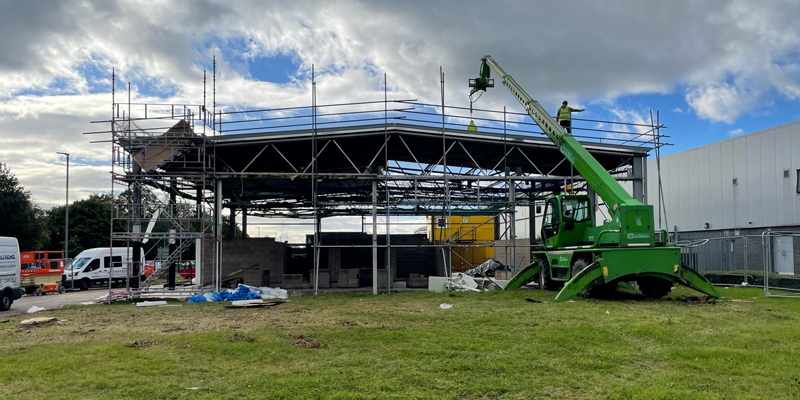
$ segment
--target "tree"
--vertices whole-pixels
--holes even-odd
[[[44,213],[31,200],[31,194],[21,186],[18,179],[6,165],[0,165],[0,236],[17,237],[21,251],[42,250],[43,240],[43,219]]]
[[[70,205],[69,218],[69,256],[73,258],[83,250],[96,247],[108,247],[110,243],[111,211],[111,196],[107,194],[93,194],[88,199],[76,201]],[[64,244],[65,211],[63,205],[50,209],[46,214],[47,236],[50,249],[63,249]],[[114,221],[115,227],[114,232],[129,232],[128,222],[132,201],[130,191],[126,191],[119,194],[115,199]],[[167,207],[154,199],[143,195],[142,202],[142,231],[144,232],[151,217],[157,209]],[[142,245],[149,260],[156,256],[158,248],[168,246],[167,239],[152,239]],[[162,213],[151,232],[158,233],[166,233],[172,226]],[[179,219],[196,218],[196,212],[193,207],[189,209],[178,207]],[[229,219],[228,215],[223,215],[222,237],[227,239],[229,228]],[[194,244],[183,252],[184,259],[190,259],[194,257]],[[128,242],[115,242],[113,246],[128,246]],[[236,230],[237,237],[241,236],[241,230],[237,225]],[[207,233],[213,232],[213,227],[207,226]]]
[[[75,201],[70,205],[69,216],[69,256],[73,257],[85,249],[100,247],[108,247],[111,230],[111,196],[107,194],[92,194],[87,199]],[[50,247],[63,248],[64,238],[65,217],[64,206],[58,206],[48,211],[48,226],[50,234]],[[115,230],[120,231],[125,230],[123,221],[115,220]]]

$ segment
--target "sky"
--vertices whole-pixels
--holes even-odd
[[[440,102],[439,67],[446,73],[445,96],[449,105],[468,106],[466,80],[476,76],[482,55],[491,54],[529,93],[553,113],[564,98],[587,111],[577,116],[589,119],[646,122],[651,110],[658,111],[670,144],[662,155],[800,120],[800,0],[669,0],[573,0],[569,2],[452,0],[405,2],[382,0],[360,1],[158,1],[26,1],[0,0],[0,161],[9,167],[43,210],[64,203],[65,159],[56,152],[70,152],[70,201],[110,191],[110,151],[104,137],[82,133],[105,129],[89,122],[108,119],[111,111],[111,69],[116,70],[119,96],[127,96],[124,86],[130,81],[133,102],[202,103],[204,69],[210,71],[214,56],[217,61],[217,101],[220,109],[307,106],[311,100],[311,67],[315,69],[318,104],[382,100],[385,73],[390,99],[415,99],[428,103]],[[482,97],[476,107],[523,111],[515,99],[502,88]]]

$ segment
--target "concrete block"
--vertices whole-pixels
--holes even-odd
[[[445,291],[445,284],[448,278],[443,276],[433,276],[428,278],[428,291],[440,293]]]
[[[341,274],[340,273],[339,281],[339,285],[337,285],[341,288],[355,288],[359,287],[359,280],[357,279],[353,279],[343,278]]]
[[[418,277],[416,278],[408,278],[406,285],[407,288],[426,288],[429,286],[427,277]]]
[[[270,270],[247,270],[249,271],[244,271],[243,275],[244,283],[247,285],[259,287],[266,286],[270,285]]]
[[[495,270],[494,279],[505,280],[510,280],[513,275],[513,271],[496,271]]]
[[[319,269],[318,271],[319,281],[318,288],[330,288],[331,286],[330,274],[329,270],[325,269]],[[313,289],[314,283],[314,272],[312,268],[309,272],[311,286]]]
[[[283,274],[283,281],[282,288],[290,288],[294,289],[298,288],[302,288],[302,274]]]

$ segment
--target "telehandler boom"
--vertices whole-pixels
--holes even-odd
[[[494,80],[490,78],[492,71],[524,107],[532,118],[601,199],[608,205],[611,220],[601,225],[595,225],[595,212],[587,195],[555,195],[546,200],[541,233],[543,247],[531,251],[533,263],[519,271],[506,286],[506,290],[515,290],[538,276],[540,287],[553,290],[560,289],[556,301],[584,292],[591,294],[613,290],[620,284],[636,282],[644,295],[653,298],[662,297],[669,293],[675,282],[717,298],[721,297],[716,288],[702,275],[680,262],[680,248],[667,246],[663,241],[656,242],[652,205],[644,204],[631,196],[596,159],[508,74],[499,65],[490,55],[482,58],[479,78],[470,79],[471,94],[494,86]],[[662,231],[661,238],[666,238],[666,232]]]

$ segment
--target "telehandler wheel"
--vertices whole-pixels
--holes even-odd
[[[588,266],[589,264],[587,260],[583,258],[580,258],[575,261],[572,266],[570,279],[576,275]]]
[[[653,277],[647,276],[640,278],[638,283],[641,291],[647,298],[660,298],[665,296],[670,293],[673,283],[667,280]]]
[[[539,282],[540,288],[545,290],[552,291],[556,291],[560,290],[563,285],[563,282],[554,281],[551,279],[548,262],[540,261]]]
[[[602,284],[594,286],[580,294],[581,297],[602,298],[612,297],[616,292],[616,289],[618,285],[615,281],[611,283]],[[572,266],[570,279],[575,276],[589,266],[590,264],[588,260],[584,258],[580,258],[575,261]]]
[[[538,283],[540,289],[544,290],[546,281],[546,277],[545,270],[546,267],[544,262],[540,261],[538,262],[539,266],[539,270]]]

